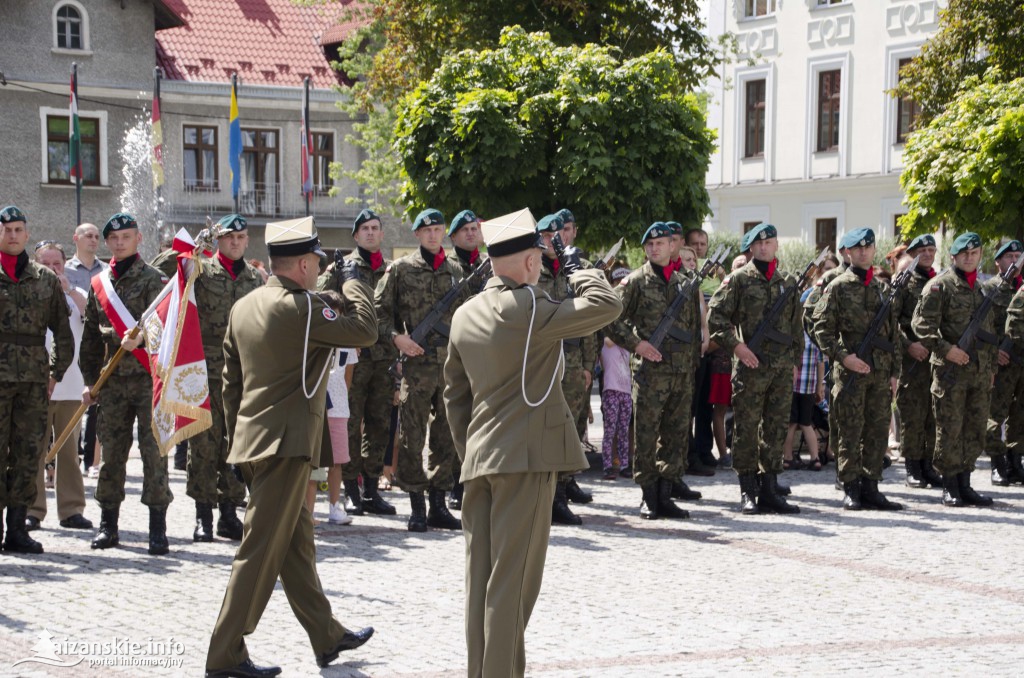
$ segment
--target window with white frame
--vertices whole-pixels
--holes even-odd
[[[54,47],[58,49],[85,51],[89,49],[88,20],[88,15],[84,7],[79,2],[66,1],[57,4],[54,8],[53,15]]]
[[[767,16],[775,13],[776,9],[776,0],[745,0],[745,11],[744,16],[748,18]]]
[[[834,151],[838,149],[840,136],[841,88],[841,70],[820,71],[818,75],[817,139],[816,147],[818,152]]]
[[[766,96],[766,79],[747,80],[745,87],[746,100],[745,111],[745,142],[744,157],[760,157],[764,155],[765,142]]]

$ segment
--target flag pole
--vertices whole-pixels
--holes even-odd
[[[76,177],[76,225],[82,224],[81,209],[82,172],[78,171]],[[71,65],[72,77],[72,89],[71,98],[74,104],[74,109],[71,114],[77,119],[77,63],[73,61]],[[73,156],[76,160],[77,165],[81,167],[81,140],[80,135],[74,134],[74,129],[69,129],[69,145],[74,143],[77,147],[74,150]],[[71,125],[73,126],[76,120],[72,120]]]
[[[302,159],[304,163],[300,177],[306,173],[310,173],[309,180],[312,183],[310,156],[312,149],[310,146],[311,138],[311,133],[309,127],[310,118],[309,113],[310,79],[307,75],[304,79],[303,125],[303,133],[304,137],[303,142],[307,148],[306,157]],[[303,185],[303,190],[305,198],[305,216],[309,217],[310,211],[310,193]]]

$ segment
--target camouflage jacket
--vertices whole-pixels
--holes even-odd
[[[841,365],[846,356],[856,352],[876,315],[890,291],[889,287],[875,277],[868,285],[850,268],[836,277],[826,286],[814,310],[814,335],[820,348],[837,365]],[[892,353],[875,346],[866,360],[874,372],[885,374],[892,378],[899,376],[902,353],[899,348],[898,308],[893,305],[889,310],[877,337],[892,344]]]
[[[614,288],[622,303],[623,310],[619,318],[606,328],[605,332],[612,341],[632,352],[640,341],[648,340],[657,327],[665,311],[678,294],[679,286],[695,275],[688,271],[677,271],[673,273],[669,282],[655,270],[649,261],[634,271]],[[684,303],[675,322],[660,350],[665,357],[664,364],[692,369],[700,354],[702,328],[699,301],[696,293],[692,299]],[[633,356],[634,363],[639,365],[639,357]]]
[[[910,344],[917,342],[918,338],[912,327],[913,317],[917,306],[920,302],[924,289],[931,277],[918,270],[914,270],[906,286],[899,291],[896,301],[899,305],[898,323],[900,332],[900,350],[905,353]]]
[[[980,283],[972,289],[952,266],[934,278],[926,285],[920,302],[915,310],[911,328],[919,340],[932,354],[930,360],[933,365],[941,366],[945,364],[945,357],[951,348],[955,346],[970,323],[971,317],[984,298]],[[974,344],[981,371],[996,372],[996,347],[980,341]],[[993,315],[990,310],[982,324],[982,329],[993,333]]]
[[[85,383],[90,386],[96,382],[104,366],[120,347],[120,339],[99,302],[94,290],[90,289],[85,311],[83,335],[79,353],[79,362]],[[168,280],[160,271],[147,264],[139,257],[122,276],[113,281],[113,287],[136,322],[158,295]],[[113,373],[112,378],[137,378],[143,376],[149,378],[149,372],[131,355],[124,355]],[[97,275],[112,275],[112,269]]]
[[[711,340],[731,353],[738,344],[749,340],[774,303],[787,289],[797,284],[797,277],[776,269],[770,282],[751,261],[725,278],[722,284],[710,300],[708,322]],[[775,329],[793,339],[790,344],[785,345],[766,339],[760,350],[762,362],[799,364],[803,350],[801,312],[799,294],[793,294],[788,305],[776,319],[774,325]]]
[[[392,335],[390,329],[385,328],[382,319],[378,316],[378,339],[373,346],[359,350],[359,356],[361,360],[383,360],[392,361],[398,358],[399,354],[392,341]],[[362,279],[371,289],[375,289],[392,263],[386,257],[381,265],[375,272],[363,258],[356,249],[344,256],[344,260],[356,261]],[[342,283],[339,270],[332,264],[318,280],[318,290],[331,290],[341,293]]]
[[[576,340],[570,339],[564,341],[564,348],[570,362],[574,361],[578,352],[581,367],[592,372],[598,357],[600,345],[596,333]],[[559,268],[558,274],[554,276],[546,264],[542,264],[540,278],[536,287],[545,292],[552,300],[562,301],[570,296],[571,292],[568,279],[563,269]],[[593,267],[589,261],[581,259],[582,269],[589,269]]]
[[[994,290],[993,301],[990,314],[997,339],[1001,341],[1004,338],[1008,307],[1017,289],[1017,281],[1015,280],[1008,284],[1003,284],[1002,278],[997,274],[982,284],[982,290],[984,294],[989,294],[990,290]]]
[[[826,286],[833,280],[848,269],[848,265],[844,264],[822,274],[811,288],[811,290],[807,297],[803,302],[802,309],[802,323],[804,330],[814,343],[817,345],[817,340],[814,331],[814,310]]]
[[[74,340],[69,322],[70,311],[57,277],[47,268],[29,260],[20,276],[18,282],[14,282],[0,267],[0,381],[46,383],[50,377],[60,382],[74,355]],[[47,356],[45,337],[49,327],[55,338],[53,351]]]
[[[246,262],[245,267],[234,280],[217,258],[204,258],[202,260],[202,271],[194,287],[203,346],[209,379],[220,379],[224,365],[223,344],[231,309],[236,302],[250,292],[263,285],[263,280],[258,270]]]
[[[149,264],[169,278],[176,274],[177,268],[177,259],[178,251],[172,248],[169,248],[159,253]]]
[[[1006,311],[1006,320],[1004,328],[1005,335],[1010,337],[1013,341],[1013,352],[1018,356],[1024,357],[1024,285],[1016,291]]]
[[[418,250],[392,262],[386,269],[375,290],[375,303],[380,335],[390,338],[402,334],[411,334],[432,309],[464,275],[461,266],[447,258],[435,272]],[[423,346],[426,350],[425,355],[417,360],[437,358],[443,361],[446,351],[448,337],[435,331],[428,334]],[[455,311],[470,295],[469,289],[464,289],[461,297],[454,302],[445,314],[441,322],[449,326]]]

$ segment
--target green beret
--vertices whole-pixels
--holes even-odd
[[[777,230],[774,225],[762,222],[746,233],[742,239],[740,252],[743,253],[749,251],[751,244],[756,240],[763,240],[777,237]]]
[[[1024,251],[1024,247],[1018,240],[1012,240],[1002,245],[997,251],[994,258],[997,260],[1006,253],[1020,252]]]
[[[0,223],[4,223],[4,224],[18,221],[27,223],[27,220],[24,214],[20,209],[13,205],[10,205],[0,210]]]
[[[955,255],[960,253],[965,250],[981,247],[982,243],[980,237],[976,233],[968,232],[960,235],[954,240],[950,249],[950,254]]]
[[[458,213],[451,223],[447,235],[451,236],[462,227],[470,223],[480,221],[473,211],[467,209]]]
[[[568,208],[563,208],[555,213],[556,216],[560,218],[563,224],[570,223],[575,223],[575,218],[572,212]]]
[[[673,221],[669,221],[664,223],[671,231],[673,235],[683,235],[683,229],[682,225],[678,222]]]
[[[241,215],[236,213],[227,215],[221,218],[217,223],[220,228],[220,235],[226,235],[233,232],[245,231],[247,228],[247,220]]]
[[[873,230],[865,227],[851,230],[845,234],[840,243],[840,247],[848,249],[859,247],[864,247],[875,244],[875,235]]]
[[[415,219],[412,228],[413,233],[422,227],[437,225],[444,225],[445,220],[443,215],[439,210],[428,208],[419,213]]]
[[[934,236],[931,234],[924,234],[916,237],[911,241],[906,251],[909,253],[919,248],[931,246],[936,246],[936,242]]]
[[[672,229],[664,222],[658,221],[651,224],[645,232],[641,239],[641,245],[645,245],[648,240],[665,237],[671,237],[673,233]]]
[[[548,214],[539,221],[537,223],[536,229],[538,233],[547,232],[557,232],[562,230],[564,224],[561,218],[556,214]]]
[[[138,230],[138,225],[134,217],[127,213],[121,212],[114,215],[107,221],[102,230],[102,235],[105,240],[111,232],[132,229]]]
[[[362,224],[372,220],[376,220],[381,221],[380,218],[372,209],[366,208],[361,211],[356,217],[353,223],[352,233],[354,235]]]

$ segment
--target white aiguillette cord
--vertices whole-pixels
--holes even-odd
[[[306,296],[308,309],[303,351],[302,372],[302,380],[303,392],[307,400],[311,399],[316,393],[334,357],[334,349],[330,350],[327,360],[315,385],[310,393],[306,387],[306,368],[308,352],[308,343],[311,324],[312,310],[311,295],[308,291],[304,291]]]
[[[559,353],[559,357],[546,392],[542,398],[536,402],[531,402],[527,395],[525,378],[527,361],[530,342],[536,311],[536,297],[533,288],[529,284],[524,287],[529,290],[532,299],[531,316],[524,352],[523,365],[521,379],[521,387],[524,400],[529,407],[537,407],[545,402],[552,390],[560,368],[564,378],[564,349],[563,342],[560,340]]]

